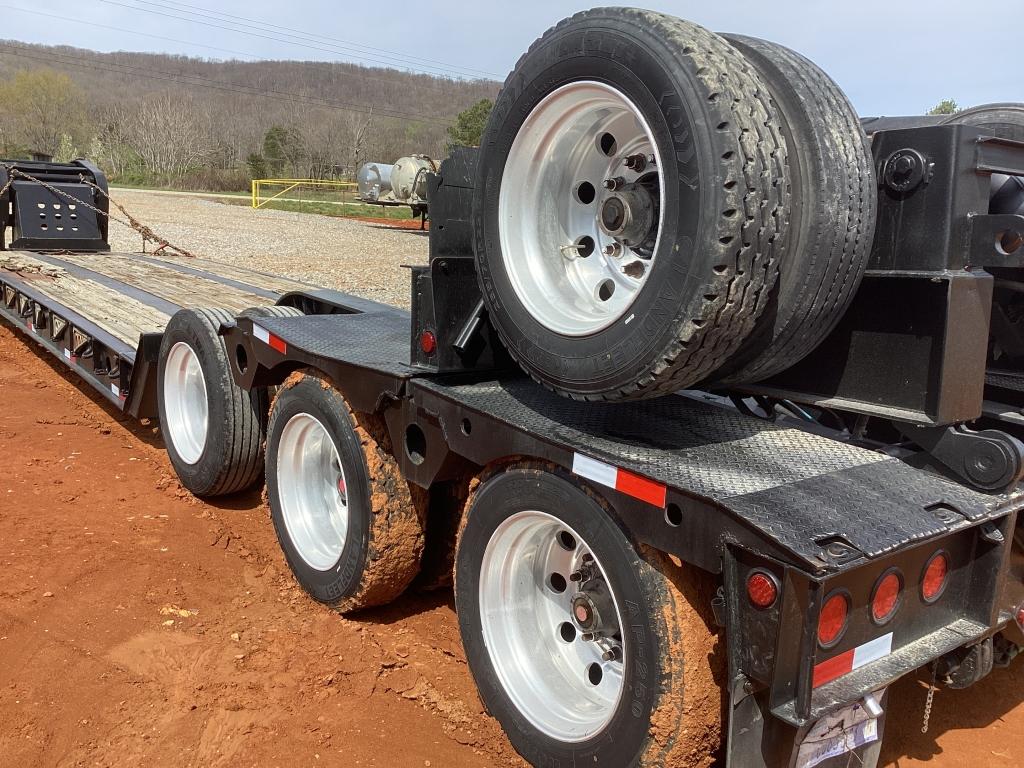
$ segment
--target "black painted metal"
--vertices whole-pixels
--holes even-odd
[[[11,250],[45,250],[108,251],[107,184],[104,174],[94,165],[82,159],[68,163],[52,163],[0,160],[0,189],[6,187],[11,174],[15,180],[0,201],[0,207],[5,215],[0,217],[0,250],[3,250],[7,226],[12,229]],[[20,176],[19,171],[63,193],[59,194],[36,182]],[[11,211],[7,217],[8,203]]]

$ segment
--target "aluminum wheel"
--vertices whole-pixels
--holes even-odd
[[[281,432],[277,455],[277,484],[283,519],[289,536],[302,559],[312,568],[325,572],[336,565],[344,547],[349,523],[347,485],[338,452],[330,435],[321,422],[309,414],[299,412],[288,421]]]
[[[661,163],[651,131],[639,109],[617,89],[603,83],[583,81],[565,85],[550,94],[532,110],[513,142],[505,164],[499,195],[499,234],[503,260],[517,297],[534,319],[553,332],[578,337],[597,332],[625,316],[650,274],[662,227],[664,199]]]
[[[168,355],[164,372],[163,392],[166,423],[162,425],[181,460],[190,465],[197,464],[204,450],[208,434],[209,410],[205,378],[198,359],[192,347],[183,342],[178,342],[171,349]]]
[[[507,518],[493,533],[483,554],[479,587],[481,621],[484,641],[494,668],[504,688],[520,712],[540,731],[561,742],[581,742],[596,735],[611,720],[623,691],[623,641],[619,608],[601,567],[586,544],[574,531],[555,518],[543,512],[524,511]]]

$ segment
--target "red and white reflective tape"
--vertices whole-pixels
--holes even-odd
[[[890,655],[892,650],[893,633],[889,633],[815,665],[813,676],[813,688],[821,686],[870,663]]]
[[[574,453],[572,470],[575,474],[661,508],[666,506],[666,486],[619,468],[578,453]]]
[[[287,354],[287,346],[284,340],[271,333],[260,325],[253,323],[253,333],[256,338],[265,343],[273,349],[282,354]]]
[[[121,400],[125,400],[125,396],[121,392],[120,387],[114,383],[110,383],[110,389],[113,394]]]
[[[63,351],[64,357],[73,363],[77,362],[77,357],[69,349],[65,348]]]

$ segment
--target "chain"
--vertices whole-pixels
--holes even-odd
[[[143,224],[136,219],[118,202],[112,199],[105,190],[87,179],[84,175],[80,175],[80,180],[85,184],[91,187],[101,194],[111,203],[127,218],[128,222],[122,222],[115,218],[114,220],[126,225],[138,232],[144,240],[157,244],[154,255],[166,249],[176,252],[185,257],[194,258],[194,254],[182,248],[172,244],[167,240],[158,236],[151,228]]]
[[[112,199],[106,191],[88,179],[84,175],[80,175],[80,181],[103,195],[109,202],[113,203],[127,219],[121,219],[107,211],[102,210],[64,191],[13,166],[3,165],[8,173],[8,181],[0,192],[0,198],[9,189],[15,178],[20,177],[42,186],[53,194],[66,199],[77,205],[81,205],[99,215],[134,230],[142,236],[144,242],[152,242],[158,244],[155,253],[168,249],[187,257],[195,256],[186,250],[169,243],[166,239],[160,237],[150,228],[144,225],[136,219],[121,205]]]
[[[933,705],[934,696],[937,690],[936,682],[937,674],[937,665],[932,663],[932,676],[926,697],[921,733],[926,734],[929,729],[929,723]]]

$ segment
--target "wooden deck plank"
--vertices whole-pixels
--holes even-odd
[[[136,347],[141,333],[162,331],[169,319],[169,315],[100,283],[77,277],[23,252],[0,252],[0,268],[15,273],[41,293],[87,318],[101,328],[131,347]]]
[[[143,254],[146,258],[159,260],[171,264],[177,264],[185,267],[207,271],[212,274],[246,283],[283,294],[292,291],[307,290],[318,287],[310,284],[284,277],[256,271],[240,266],[200,257],[191,258],[185,257],[177,257],[170,255]]]
[[[214,307],[236,312],[252,307],[275,304],[274,299],[211,279],[179,271],[138,259],[130,255],[92,254],[61,254],[51,257],[98,273],[164,299],[185,308],[198,307]]]

